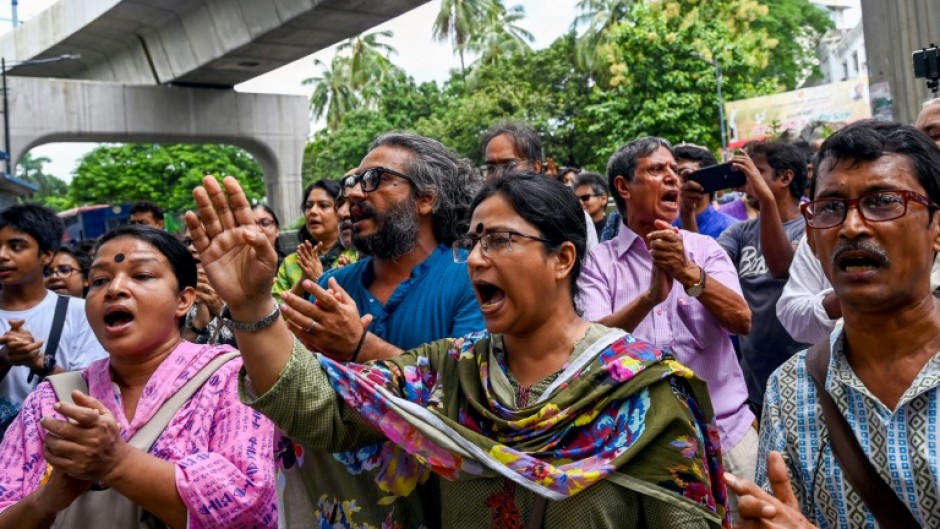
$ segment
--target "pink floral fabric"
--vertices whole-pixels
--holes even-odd
[[[189,528],[277,527],[277,519],[273,449],[274,428],[270,421],[257,412],[240,403],[238,395],[238,374],[243,362],[237,357],[219,369],[175,416],[150,450],[151,455],[176,464],[176,487],[189,512]],[[127,421],[119,392],[111,377],[109,359],[93,362],[83,373],[91,394],[112,412],[121,427],[122,438],[128,440],[150,420],[163,403],[214,357],[232,349],[228,347],[208,346],[182,342],[160,366],[146,385],[132,421]],[[57,400],[51,385],[44,381],[25,401],[22,412],[12,424],[0,445],[0,511],[22,499],[39,487],[47,465],[42,454],[45,432],[39,422],[43,416],[63,417],[54,411],[53,406]]]

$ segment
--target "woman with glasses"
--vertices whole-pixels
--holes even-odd
[[[279,266],[272,293],[279,299],[281,292],[290,291],[299,296],[306,296],[301,286],[304,279],[317,280],[324,272],[333,268],[344,249],[340,241],[339,224],[336,201],[340,193],[340,182],[333,180],[319,180],[309,185],[304,191],[301,207],[304,217],[304,224],[298,231],[299,244],[296,252],[287,256]]]
[[[91,260],[87,254],[76,248],[63,246],[58,251],[50,264],[44,271],[44,279],[46,288],[60,294],[84,299],[88,286],[87,275]]]
[[[252,212],[257,226],[264,234],[273,247],[278,256],[278,266],[280,266],[286,255],[281,247],[279,239],[280,233],[280,226],[279,219],[271,208],[264,204],[259,204],[253,207]]]
[[[308,351],[296,343],[276,307],[263,294],[264,281],[273,274],[274,254],[247,231],[252,220],[238,211],[245,198],[234,178],[225,180],[230,206],[213,179],[194,192],[204,225],[191,212],[186,215],[210,278],[227,288],[220,291],[243,330],[236,331],[247,372],[241,396],[301,445],[339,453],[349,468],[380,468],[379,486],[391,496],[406,495],[433,472],[440,474],[442,525],[449,528],[509,527],[704,528],[725,524],[725,494],[718,437],[705,385],[669,355],[624,333],[582,320],[576,308],[577,280],[585,254],[586,232],[577,198],[558,181],[520,172],[490,183],[474,198],[469,232],[454,244],[454,259],[465,261],[488,331],[425,345],[383,361],[356,365],[356,351],[334,352],[348,363]],[[376,507],[354,499],[329,506],[294,489],[288,508],[307,509],[315,518],[355,523],[357,516]],[[294,299],[280,307],[293,325],[312,325],[309,302]],[[358,314],[341,289],[317,298],[317,305],[338,306],[357,322]],[[384,441],[379,452],[355,449]]]

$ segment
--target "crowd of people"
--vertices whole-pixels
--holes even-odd
[[[498,123],[480,137],[484,166],[475,167],[434,139],[397,131],[376,137],[357,168],[337,168],[337,179],[315,181],[304,189],[295,252],[283,250],[282,224],[271,207],[250,203],[235,178],[205,177],[179,235],[164,231],[164,211],[151,201],[134,204],[129,222],[92,242],[63,246],[60,218],[44,207],[22,203],[0,213],[0,528],[173,527],[481,528],[940,527],[940,473],[935,440],[940,431],[940,307],[935,259],[940,247],[940,99],[926,103],[915,126],[869,120],[852,123],[812,147],[787,141],[753,141],[728,160],[746,181],[738,198],[723,205],[696,180],[696,171],[719,164],[707,148],[650,136],[626,142],[608,159],[606,176],[567,167],[550,173],[537,132],[523,123]]]

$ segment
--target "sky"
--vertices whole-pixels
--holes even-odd
[[[451,69],[459,67],[459,58],[452,51],[449,43],[436,43],[431,37],[431,27],[442,0],[434,0],[375,28],[374,31],[393,30],[394,37],[386,41],[399,51],[391,59],[419,82],[447,80]],[[546,47],[559,36],[566,32],[575,16],[575,0],[503,0],[507,6],[523,5],[527,16],[519,25],[532,33],[535,38],[533,48],[540,49]],[[301,85],[303,80],[317,75],[318,71],[313,66],[313,60],[318,58],[329,64],[334,51],[331,47],[236,86],[237,91],[243,92],[309,95],[313,87]],[[55,143],[38,146],[30,151],[36,157],[44,156],[52,160],[44,166],[47,173],[69,181],[80,157],[96,145],[89,143]],[[59,0],[19,0],[18,16],[21,24]],[[10,30],[10,3],[0,0],[0,34]]]

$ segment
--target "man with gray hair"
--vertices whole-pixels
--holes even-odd
[[[608,165],[608,181],[618,209],[626,220],[616,237],[595,247],[585,261],[579,284],[584,318],[631,332],[637,338],[673,352],[678,360],[690,368],[707,383],[720,435],[725,467],[752,477],[756,470],[757,433],[753,426],[755,417],[747,404],[748,390],[728,333],[747,334],[751,327],[751,312],[743,297],[735,269],[729,257],[712,237],[672,227],[678,216],[681,182],[671,144],[662,138],[646,137],[628,143],[612,156]]]
[[[304,287],[317,299],[316,303],[303,302],[304,313],[315,321],[306,329],[292,325],[292,330],[308,348],[342,360],[364,361],[387,357],[429,342],[485,330],[485,326],[465,264],[454,263],[450,244],[467,233],[468,211],[478,183],[470,162],[459,158],[436,140],[408,133],[392,132],[376,138],[355,174],[344,176],[340,195],[345,198],[352,222],[352,245],[365,256],[357,262],[323,275],[317,285],[308,282]],[[432,486],[389,503],[389,494],[379,489],[373,478],[384,469],[376,468],[371,459],[384,445],[375,445],[340,454],[328,454],[307,448],[303,464],[309,468],[281,472],[291,479],[303,481],[299,486],[313,503],[315,521],[300,519],[309,515],[301,508],[281,502],[282,516],[293,518],[304,527],[332,526],[340,519],[362,527],[438,527],[437,505]],[[346,503],[353,497],[360,501],[347,510]]]

